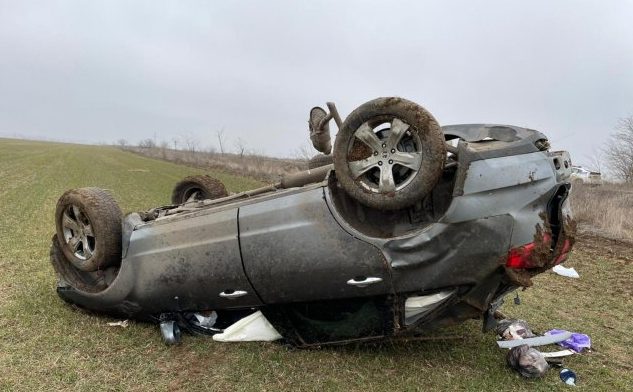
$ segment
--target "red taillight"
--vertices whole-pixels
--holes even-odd
[[[542,261],[536,264],[533,257],[536,243],[532,242],[510,250],[508,256],[506,264],[507,267],[517,269],[522,269],[538,267],[542,267],[543,265]],[[559,264],[566,260],[572,245],[569,239],[565,239],[559,252],[555,252],[551,255],[553,262],[551,266]],[[546,234],[543,237],[543,244],[551,244],[551,237]]]
[[[527,244],[510,250],[508,256],[506,264],[507,267],[516,269],[533,268],[532,257],[535,247],[535,243],[529,243]]]

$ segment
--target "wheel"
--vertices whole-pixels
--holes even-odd
[[[317,154],[308,161],[308,169],[313,169],[324,166],[329,165],[333,163],[333,159],[332,155],[318,154]]]
[[[121,258],[121,210],[112,196],[104,190],[97,188],[80,188],[67,191],[58,200],[55,214],[57,239],[64,256],[76,269],[83,271],[93,271],[102,270],[108,267],[120,264]]]
[[[337,136],[334,147],[334,162],[337,179],[348,194],[366,206],[383,210],[392,210],[408,207],[421,199],[431,191],[440,178],[446,158],[446,148],[443,134],[437,121],[426,109],[410,101],[395,97],[375,99],[360,106],[348,116]]]
[[[172,192],[171,200],[173,204],[182,204],[189,201],[210,199],[214,199],[228,196],[228,193],[223,183],[216,179],[206,175],[196,175],[187,177],[176,184]]]

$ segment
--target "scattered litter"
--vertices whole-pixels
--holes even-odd
[[[557,342],[560,346],[568,348],[573,350],[578,353],[582,352],[586,348],[591,348],[591,340],[589,336],[585,334],[580,333],[570,332],[564,330],[552,329],[554,330],[547,331],[545,335],[556,336],[563,334],[570,334],[570,337],[561,341]]]
[[[549,344],[558,343],[570,338],[573,335],[569,332],[564,332],[562,333],[535,337],[522,339],[511,340],[501,341],[497,341],[498,346],[501,348],[513,348],[522,345],[536,346],[540,346]]]
[[[495,329],[501,340],[496,341],[499,347],[510,349],[506,357],[506,361],[509,367],[515,370],[524,377],[529,378],[542,377],[551,366],[562,367],[563,358],[572,355],[582,352],[583,349],[591,347],[591,341],[588,335],[555,329],[548,331],[542,336],[535,336],[525,320],[511,319],[499,320]],[[575,386],[576,375],[568,369],[562,369],[560,377],[566,384]],[[566,348],[565,350],[542,352],[532,347],[542,345],[557,344]]]
[[[108,322],[107,325],[113,327],[120,327],[124,328],[128,327],[128,320],[124,320],[122,321],[112,322]]]
[[[256,341],[274,341],[282,338],[282,337],[266,318],[260,310],[250,315],[241,319],[225,329],[223,333],[213,335],[213,340],[221,342],[233,342]]]
[[[577,353],[573,350],[570,349],[564,350],[552,352],[541,352],[544,357],[547,358],[559,358],[576,354]]]
[[[506,359],[508,366],[520,373],[523,377],[530,378],[535,378],[542,377],[549,368],[549,366],[541,352],[525,344],[523,344],[512,348],[507,354]]]
[[[565,384],[573,386],[576,386],[575,381],[576,383],[576,375],[572,370],[565,368],[561,370],[560,375],[559,375],[561,379]]]
[[[194,316],[199,326],[207,329],[211,329],[214,326],[216,322],[218,317],[217,312],[213,311],[208,314],[198,313],[194,313],[193,317]]]
[[[580,277],[576,270],[572,267],[568,268],[563,266],[559,264],[559,265],[554,266],[552,269],[553,272],[561,276],[563,276],[571,278],[578,278]]]
[[[506,319],[508,320],[502,320],[497,323],[495,330],[500,337],[504,340],[511,340],[520,339],[531,338],[535,336],[529,327],[526,321],[524,320]]]

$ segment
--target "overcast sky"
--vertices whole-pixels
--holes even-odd
[[[195,136],[203,146],[213,146],[216,131],[224,128],[231,148],[240,137],[249,149],[272,155],[292,156],[301,145],[308,145],[306,120],[310,107],[334,100],[343,115],[374,97],[395,95],[414,100],[429,109],[441,124],[484,122],[518,125],[540,130],[548,135],[556,148],[569,150],[577,162],[585,162],[604,141],[619,118],[633,114],[633,1],[382,1],[50,1],[0,0],[0,135],[82,142],[113,142],[122,137],[135,144],[144,137],[170,141],[181,135]]]

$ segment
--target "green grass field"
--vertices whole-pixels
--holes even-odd
[[[436,391],[539,391],[566,390],[553,369],[541,380],[525,380],[506,368],[503,351],[497,348],[492,333],[482,334],[479,320],[435,333],[439,335],[463,335],[464,339],[409,342],[397,342],[306,350],[292,350],[274,343],[216,343],[208,338],[185,336],[179,347],[164,347],[156,326],[131,322],[127,329],[106,326],[113,319],[88,314],[63,303],[55,293],[55,277],[48,256],[50,240],[54,232],[53,212],[57,198],[66,190],[73,187],[96,186],[111,190],[126,213],[168,203],[172,186],[184,176],[202,171],[146,158],[108,147],[45,143],[0,139],[0,390],[38,391],[69,390],[93,391],[156,390],[210,391],[229,390],[277,391],[282,390]],[[526,319],[536,331],[559,328],[588,333],[592,337],[595,349],[593,353],[568,358],[564,363],[578,373],[580,389],[588,391],[614,391],[633,390],[633,294],[631,249],[620,243],[592,238],[582,238],[568,264],[579,271],[582,279],[572,280],[547,273],[537,277],[535,287],[521,293],[522,305],[506,304],[502,310],[509,315]],[[258,181],[212,172],[233,192],[259,186]]]

